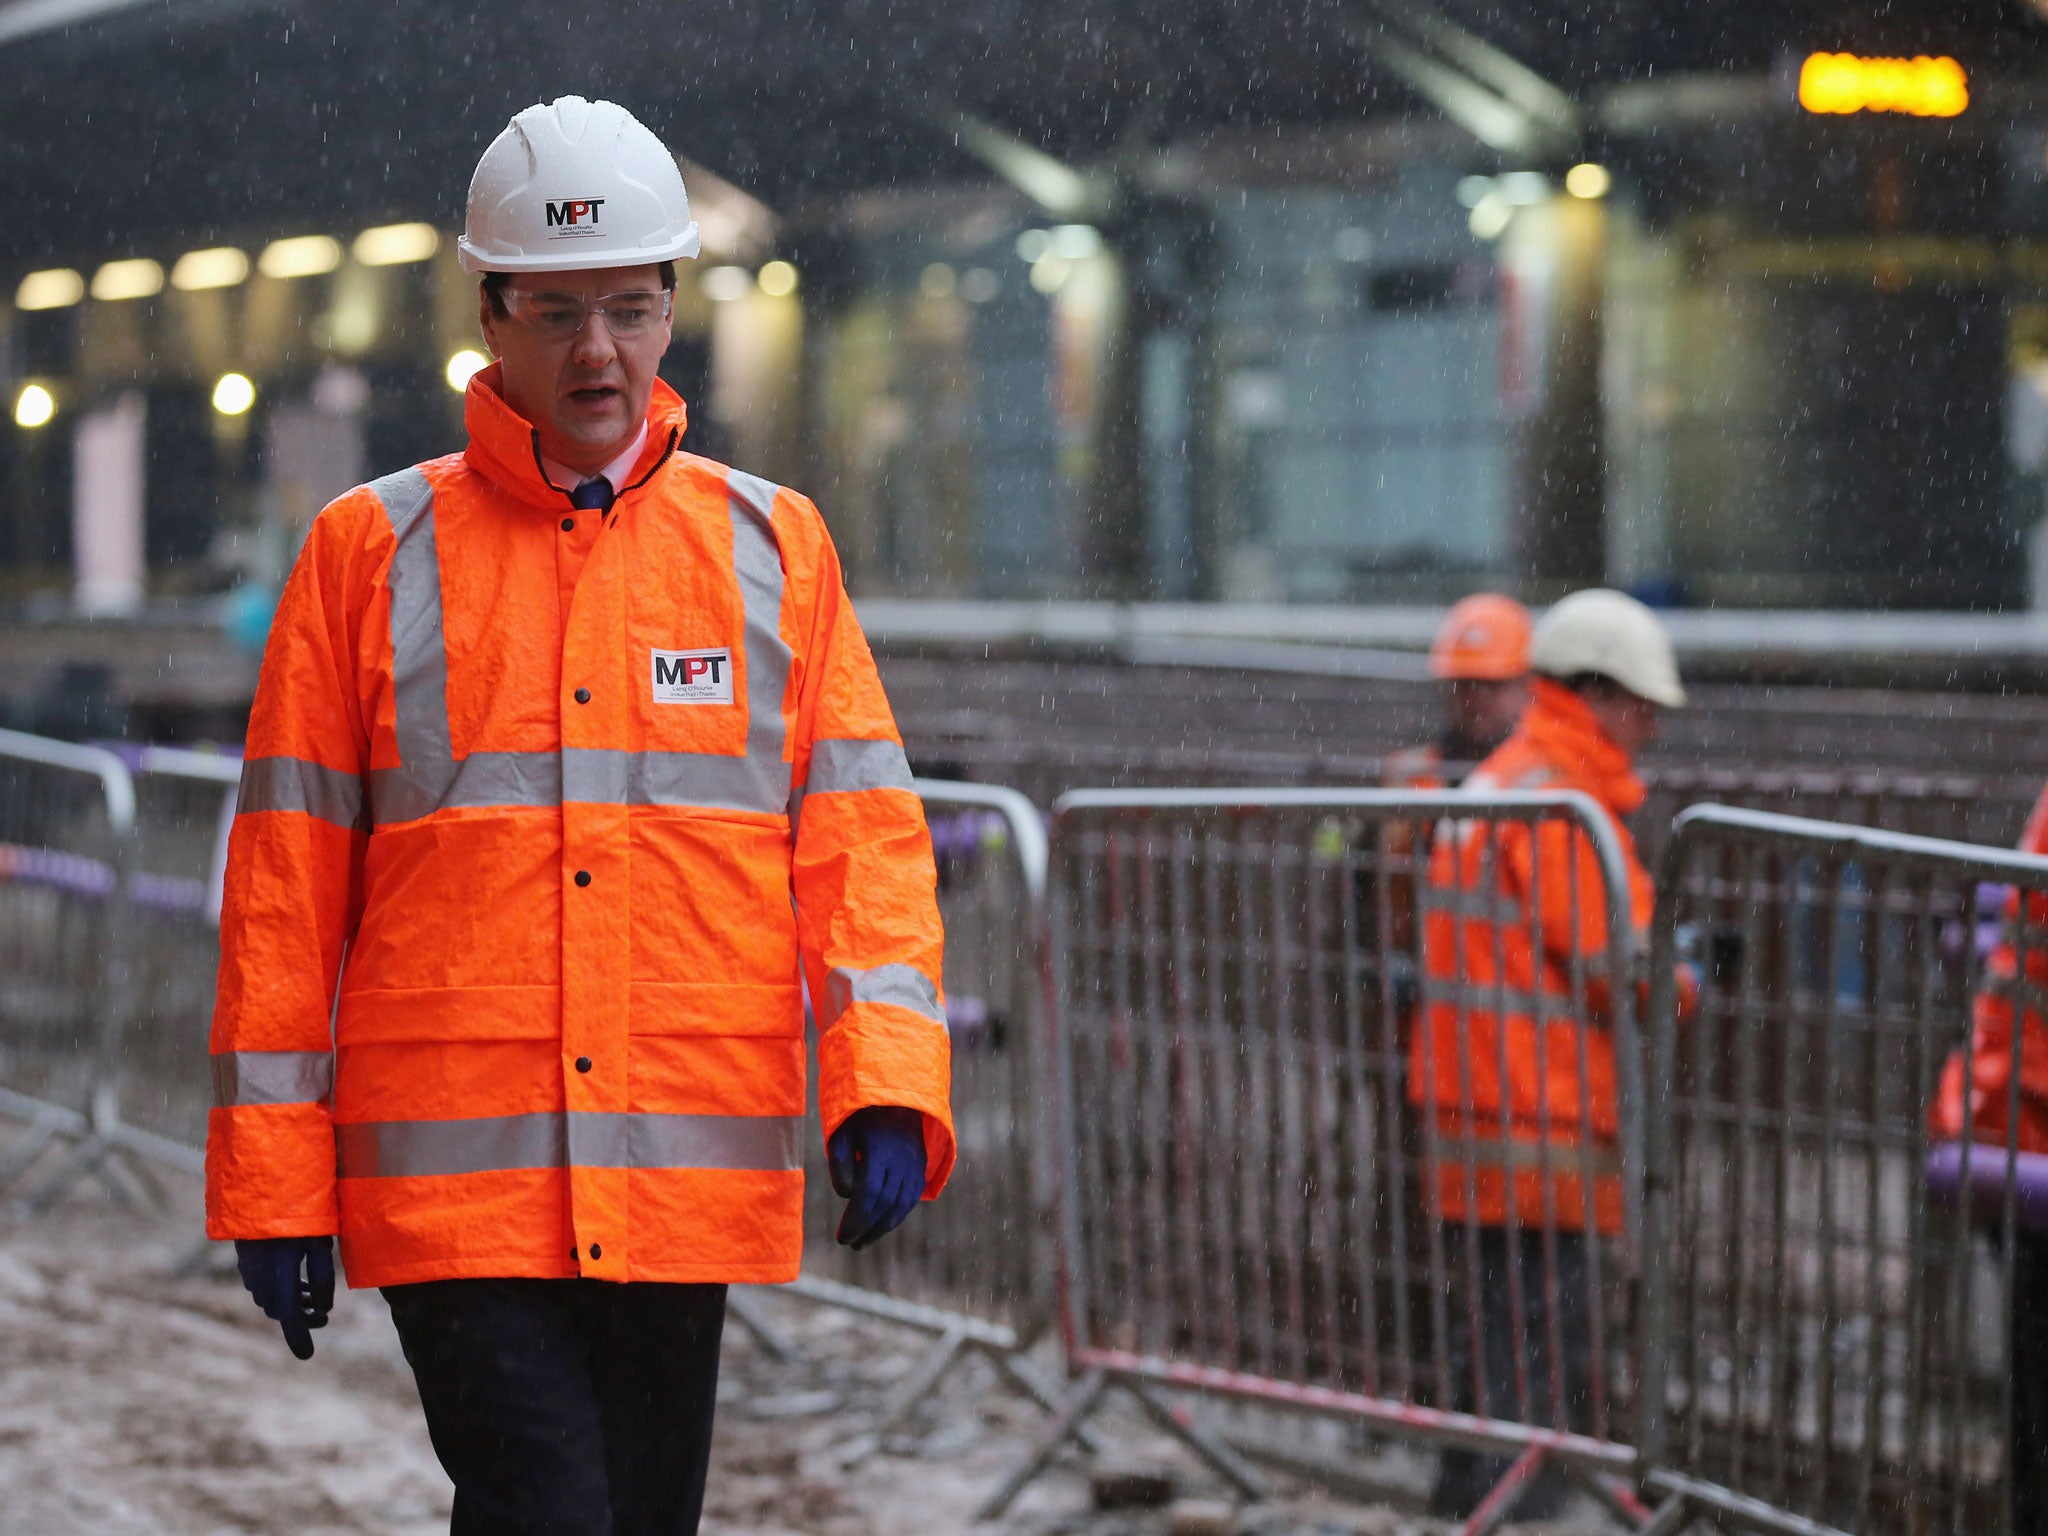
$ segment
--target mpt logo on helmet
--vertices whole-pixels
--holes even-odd
[[[549,200],[545,203],[546,223],[550,239],[598,234],[599,210],[607,199],[601,198]]]

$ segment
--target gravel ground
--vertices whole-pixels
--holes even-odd
[[[44,1218],[0,1217],[0,1534],[92,1532],[92,1536],[426,1536],[446,1530],[450,1490],[429,1448],[413,1387],[382,1301],[375,1293],[345,1292],[311,1363],[296,1363],[228,1271],[171,1276],[196,1231],[197,1191],[177,1188],[173,1215],[149,1221],[120,1212],[88,1193]],[[1095,1510],[1088,1464],[1069,1458],[1029,1488],[1004,1521],[977,1525],[971,1513],[1026,1447],[1040,1414],[1002,1389],[980,1361],[958,1366],[900,1432],[878,1441],[877,1411],[929,1342],[913,1333],[766,1291],[750,1291],[760,1312],[796,1349],[778,1362],[739,1326],[729,1324],[704,1536],[1155,1536],[1178,1530],[1314,1536],[1432,1536],[1441,1528],[1392,1504],[1363,1506],[1280,1480],[1271,1500],[1202,1522],[1194,1509]],[[1182,1499],[1220,1499],[1222,1487],[1135,1414],[1112,1407],[1097,1421],[1115,1466],[1170,1474]],[[1381,1452],[1389,1488],[1416,1487],[1427,1469],[1410,1452]]]

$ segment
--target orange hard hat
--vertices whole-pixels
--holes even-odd
[[[1431,675],[1442,679],[1506,680],[1520,677],[1530,671],[1531,616],[1521,603],[1500,594],[1482,593],[1466,597],[1449,610],[1438,631],[1430,653]]]

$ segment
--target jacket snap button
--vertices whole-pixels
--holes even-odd
[[[576,885],[580,887],[586,887],[591,883],[592,877],[588,871],[578,871],[574,877]]]
[[[575,692],[574,696],[576,701],[580,704],[587,704],[590,700],[591,696],[590,691],[586,688],[578,688]]]
[[[575,523],[573,518],[564,518],[561,523],[562,531],[574,531]]]
[[[601,1245],[594,1243],[590,1245],[590,1257],[594,1260],[601,1259],[602,1253]]]
[[[589,1073],[592,1069],[592,1062],[587,1056],[576,1058],[574,1065],[578,1073]]]

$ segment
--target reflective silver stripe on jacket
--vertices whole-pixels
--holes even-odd
[[[282,755],[248,759],[243,764],[237,799],[237,815],[273,811],[300,812],[351,830],[363,825],[364,810],[362,781],[355,773],[332,768],[304,759]]]
[[[791,800],[791,818],[798,820],[804,800],[810,795],[892,789],[915,792],[914,777],[903,749],[895,740],[833,738],[814,741],[806,783],[793,790]]]
[[[450,740],[444,622],[431,484],[417,467],[371,482],[370,489],[383,506],[397,542],[388,572],[394,687],[394,727],[400,767],[371,771],[372,818],[378,825],[419,819],[449,802],[456,771]]]
[[[771,518],[776,485],[733,469],[728,477],[728,505],[733,534],[734,565],[743,598],[745,625],[745,666],[749,722],[746,761],[752,768],[760,799],[744,809],[785,812],[790,801],[791,769],[786,761],[783,707],[794,654],[779,632],[784,591],[784,569]]]
[[[354,1123],[335,1126],[341,1178],[431,1177],[499,1171],[583,1167],[787,1172],[801,1167],[802,1117],[708,1115],[571,1111],[469,1119]]]
[[[858,1002],[894,1005],[914,1011],[944,1027],[947,1021],[932,979],[916,967],[905,963],[891,963],[871,968],[835,967],[828,973],[825,1015],[818,1024],[821,1032],[832,1028],[851,1005]]]
[[[1427,887],[1424,904],[1430,912],[1439,912],[1484,922],[1520,925],[1525,921],[1524,904],[1509,897],[1490,898],[1485,892],[1461,887],[1432,886]]]
[[[333,1062],[332,1052],[269,1051],[240,1051],[213,1054],[210,1061],[215,1106],[221,1108],[290,1104],[326,1104],[332,1098]]]
[[[783,705],[794,654],[780,633],[785,571],[771,519],[776,486],[735,470],[727,489],[735,572],[742,596],[744,620],[742,651],[747,679],[748,739],[746,755],[571,748],[557,753],[481,752],[454,759],[448,714],[446,640],[432,486],[416,467],[371,483],[397,540],[389,572],[395,727],[400,766],[370,774],[370,800],[376,825],[416,820],[443,808],[555,808],[566,801],[785,813],[791,800]]]

